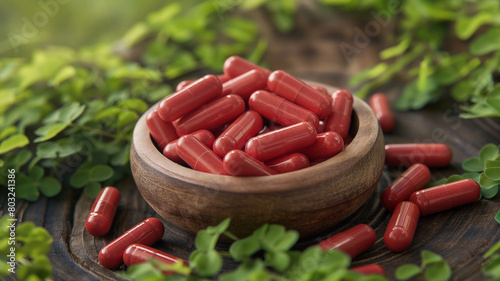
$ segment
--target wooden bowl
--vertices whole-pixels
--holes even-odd
[[[355,96],[350,132],[354,137],[351,143],[339,154],[319,164],[297,171],[278,175],[258,177],[238,177],[209,174],[193,170],[175,163],[164,157],[152,142],[146,123],[146,113],[138,120],[133,134],[130,159],[133,176],[139,190],[144,198],[157,213],[171,223],[191,233],[218,223],[229,216],[232,220],[230,231],[241,237],[250,233],[255,229],[265,223],[277,223],[298,231],[302,238],[328,230],[355,212],[371,195],[382,173],[384,162],[384,140],[376,118],[367,104]],[[332,93],[333,87],[312,82],[307,82],[324,86]]]

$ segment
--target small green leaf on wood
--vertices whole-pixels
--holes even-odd
[[[106,165],[98,165],[92,168],[91,168],[89,172],[90,180],[99,182],[102,181],[109,179],[113,174],[113,170],[110,166]]]
[[[488,160],[495,160],[499,153],[499,148],[497,145],[491,144],[486,144],[481,150],[479,154],[479,156],[480,160],[484,163]]]
[[[425,267],[430,264],[438,262],[443,261],[443,258],[439,255],[427,250],[422,250],[421,253],[422,267]]]
[[[495,186],[488,188],[481,187],[482,197],[486,199],[490,199],[495,197],[498,193],[499,189],[499,185],[495,185]]]
[[[498,221],[496,222],[500,224],[500,210],[496,213],[495,218],[495,220]]]
[[[492,280],[498,280],[498,279],[500,276],[500,254],[496,254],[498,255],[494,255],[490,260],[482,269],[483,274],[490,277],[495,277],[495,279],[489,279]]]
[[[498,184],[496,181],[489,179],[483,172],[480,176],[479,182],[481,186],[481,187],[486,188],[490,188]]]
[[[450,280],[451,276],[452,276],[452,272],[450,267],[446,261],[440,261],[442,262],[433,263],[427,266],[425,270],[424,275],[427,281],[445,281]]]
[[[81,188],[88,184],[90,181],[90,169],[81,168],[71,175],[70,179],[70,183],[73,187],[77,188]]]
[[[482,161],[478,158],[477,157],[473,157],[464,161],[462,164],[463,169],[470,172],[482,172],[484,169],[484,165]]]
[[[98,182],[92,182],[90,183],[84,187],[84,192],[89,198],[93,199],[97,197],[102,188],[100,183]]]
[[[399,266],[396,270],[395,275],[396,279],[401,280],[408,280],[416,276],[417,275],[422,273],[422,271],[420,267],[414,264],[406,264]]]
[[[39,189],[41,193],[48,197],[52,197],[56,195],[60,192],[62,188],[61,184],[56,178],[52,177],[45,177],[40,181],[39,185]]]
[[[500,167],[493,167],[489,168],[486,168],[484,172],[485,175],[490,179],[494,181],[500,181]]]

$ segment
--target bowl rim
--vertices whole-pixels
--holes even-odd
[[[357,114],[358,124],[358,129],[350,144],[341,152],[333,157],[315,165],[296,171],[269,176],[239,177],[212,174],[198,171],[178,164],[165,157],[156,147],[151,139],[146,123],[146,115],[157,107],[160,101],[149,108],[138,120],[134,129],[131,145],[131,156],[133,152],[143,161],[140,161],[158,173],[163,174],[167,177],[172,177],[184,182],[206,188],[213,189],[219,192],[223,192],[239,194],[260,194],[281,192],[300,191],[320,182],[322,173],[332,171],[327,168],[335,167],[340,172],[348,172],[374,146],[380,133],[379,124],[373,112],[367,103],[353,95],[353,114]],[[338,88],[322,83],[304,80],[305,83],[325,87],[331,93]],[[303,181],[305,177],[308,181],[308,185],[300,185],[295,183]],[[369,137],[361,139],[358,135],[365,135]],[[170,188],[164,184],[163,188]],[[134,164],[131,169],[134,173]],[[376,129],[377,133],[373,133]]]

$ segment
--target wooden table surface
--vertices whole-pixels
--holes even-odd
[[[499,207],[500,198],[485,200],[420,219],[411,248],[403,253],[393,253],[386,248],[383,242],[383,236],[391,214],[380,206],[380,194],[402,171],[385,169],[379,184],[369,200],[354,214],[327,233],[299,243],[297,248],[304,248],[332,235],[360,223],[367,223],[375,229],[378,239],[373,247],[353,260],[354,266],[377,262],[386,270],[390,279],[394,279],[394,271],[400,265],[406,263],[420,263],[420,251],[426,249],[442,255],[449,263],[453,271],[453,280],[482,280],[481,267],[486,263],[482,256],[495,242],[500,240],[500,228],[493,218]],[[84,222],[93,201],[78,190],[66,186],[61,194],[52,199],[42,198],[34,204],[18,200],[17,218],[21,221],[30,221],[49,230],[54,239],[49,257],[53,266],[53,280],[120,280],[116,272],[101,267],[97,261],[98,252],[104,245],[146,217],[159,216],[145,203],[130,176],[116,185],[122,191],[122,198],[110,233],[102,238],[92,237],[84,230]],[[278,34],[272,27],[264,13],[256,13],[252,15],[260,24],[264,36],[270,40],[269,49],[266,57],[271,69],[282,69],[302,78],[349,89],[348,78],[357,71],[377,62],[376,54],[382,47],[377,37],[349,62],[340,54],[339,43],[352,41],[354,26],[362,27],[365,22],[352,20],[345,16],[332,17],[313,10],[305,4],[297,15],[297,28],[293,33],[286,35]],[[500,144],[500,118],[465,120],[458,118],[459,105],[446,98],[446,101],[429,106],[420,111],[394,113],[398,124],[394,132],[385,136],[386,143],[442,142],[450,146],[454,156],[450,167],[442,169],[432,169],[432,178],[436,180],[457,173],[462,173],[461,162],[470,157],[477,155],[481,147],[488,143]],[[154,247],[187,259],[194,246],[194,237],[163,220],[167,230],[162,240]],[[401,90],[401,85],[389,85],[383,89],[393,101]],[[7,211],[6,198],[2,196],[1,203],[2,213]],[[224,268],[230,268],[236,265],[227,263]],[[16,280],[9,276],[6,280]]]

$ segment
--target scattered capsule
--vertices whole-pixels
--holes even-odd
[[[253,63],[238,56],[231,56],[225,60],[223,68],[225,74],[231,78],[234,78],[254,69],[258,69],[264,72],[267,78],[271,73],[271,71],[265,68],[259,66]]]
[[[177,152],[177,143],[179,139],[176,140],[166,145],[163,151],[163,155],[170,159],[170,160],[179,164],[183,164],[184,162],[179,156]],[[214,136],[210,131],[204,130],[200,130],[190,134],[199,140],[203,143],[209,148],[211,148],[214,142]]]
[[[181,117],[193,111],[208,102],[220,96],[222,92],[222,82],[214,75],[207,75],[190,84],[185,88],[167,97],[161,101],[158,110],[158,112],[161,118],[166,121],[172,122]]]
[[[267,160],[289,154],[295,152],[313,144],[316,139],[316,132],[314,127],[308,122],[304,122],[289,126],[284,128],[251,138],[246,144],[245,151],[251,156],[261,161]]]
[[[249,104],[250,108],[261,114],[264,117],[268,119],[272,122],[275,122],[284,126],[288,126],[302,122],[310,122],[316,129],[320,123],[318,117],[312,112],[308,110],[271,93],[266,91],[261,90],[253,93],[249,99]]]
[[[116,211],[121,196],[119,190],[111,186],[109,186],[102,189],[93,204],[85,224],[86,229],[89,234],[100,237],[106,235],[109,231],[111,227]]]
[[[242,149],[247,141],[252,137],[258,134],[263,126],[263,121],[261,116],[256,112],[251,110],[244,113],[237,118],[215,141],[213,145],[213,151],[222,158],[230,151],[234,149]]]
[[[269,160],[267,160],[264,164],[278,173],[285,173],[298,170],[309,167],[309,159],[304,155],[300,153],[294,153],[287,155]]]
[[[156,109],[148,113],[146,117],[146,123],[152,137],[158,146],[162,150],[170,142],[178,138],[174,125],[170,122],[163,121],[160,117]]]
[[[268,167],[261,162],[240,150],[233,150],[226,154],[223,160],[223,165],[225,170],[229,175],[236,176],[264,176],[276,174],[274,170]]]
[[[421,216],[423,216],[447,210],[477,201],[481,194],[481,187],[477,182],[471,179],[466,179],[444,184],[429,188],[414,192],[410,197],[410,201],[414,203],[419,207]]]
[[[310,85],[310,87],[318,92],[319,92],[327,96],[329,96],[328,90],[325,88],[321,86],[314,85]]]
[[[314,161],[329,158],[341,152],[344,147],[344,143],[342,137],[336,132],[324,132],[326,133],[317,134],[315,142],[310,146],[307,147],[300,151],[303,154],[307,156],[310,161]]]
[[[267,84],[267,77],[264,72],[258,69],[254,69],[247,72],[224,83],[222,91],[222,96],[227,95],[233,94],[241,96],[244,100],[248,100],[248,99],[253,92],[266,88]]]
[[[127,247],[123,255],[123,260],[125,265],[129,266],[137,264],[146,262],[150,260],[154,260],[159,262],[167,266],[172,265],[178,262],[182,262],[183,264],[187,265],[186,261],[182,259],[164,252],[145,245],[135,243]],[[173,271],[167,271],[163,274],[173,274]]]
[[[229,95],[220,98],[207,104],[202,106],[189,114],[181,118],[177,124],[176,129],[179,136],[182,136],[198,130],[206,129],[208,130],[213,129],[228,123],[234,120],[245,111],[245,103],[241,97],[236,95]]]
[[[164,233],[164,227],[162,222],[155,218],[148,218],[133,227],[120,236],[115,239],[100,250],[98,258],[100,264],[109,269],[117,268],[123,264],[123,254],[128,246],[135,243],[143,244],[148,246],[154,244],[162,238]]]
[[[187,135],[180,138],[177,145],[177,152],[181,159],[185,161],[189,166],[195,170],[214,174],[218,174],[223,175],[227,174],[224,169],[221,159],[211,150],[205,145],[193,136],[191,135]]]
[[[384,243],[392,252],[402,252],[408,249],[411,245],[420,215],[419,207],[411,201],[403,201],[398,204],[395,209],[384,235]]]
[[[380,275],[385,276],[387,275],[385,271],[380,265],[376,264],[368,264],[366,265],[360,266],[353,268],[350,269],[353,271],[355,271],[365,275],[369,275],[376,274]]]
[[[343,232],[337,234],[331,237],[324,240],[318,244],[323,250],[338,249],[348,254],[353,258],[356,256],[372,247],[375,243],[376,237],[375,231],[369,225],[363,224],[359,224]]]
[[[342,138],[345,138],[348,134],[350,126],[353,103],[353,98],[351,93],[343,89],[339,89],[332,93],[331,97],[332,99],[332,112],[329,116],[326,123],[325,127],[325,131],[331,131],[336,132],[340,134]]]
[[[378,121],[384,133],[390,133],[394,128],[395,122],[390,105],[385,95],[381,93],[377,93],[372,96],[369,101],[369,104],[375,114]]]
[[[284,98],[315,113],[319,119],[324,118],[331,114],[332,107],[332,103],[330,98],[315,90],[303,82],[283,71],[279,70],[271,73],[268,79],[268,86],[271,91]]]
[[[403,201],[407,201],[412,193],[421,189],[429,182],[431,175],[430,171],[428,167],[422,164],[414,164],[403,173],[388,187],[382,192],[381,197],[381,203],[383,207],[389,211],[394,211],[397,204]]]
[[[445,167],[450,164],[452,157],[452,153],[450,149],[447,145],[438,143],[422,143],[420,144],[391,144],[385,145],[385,163],[389,168],[404,167],[408,167],[416,163],[420,163],[425,165],[430,168],[439,167]]]

